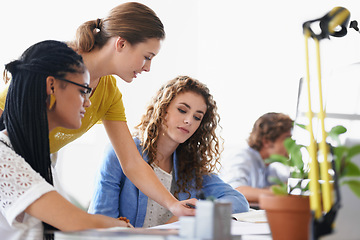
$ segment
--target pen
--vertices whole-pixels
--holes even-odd
[[[190,203],[186,203],[186,206],[190,208],[196,209],[196,206]]]

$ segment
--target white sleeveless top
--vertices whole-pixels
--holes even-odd
[[[146,214],[143,226],[145,228],[151,227],[163,224],[165,224],[173,215],[170,211],[153,200],[149,198],[148,197],[148,201]],[[172,172],[168,173],[160,168],[154,164],[152,164],[155,173],[159,179],[161,183],[165,186],[165,188],[173,194],[174,193],[174,189],[175,183],[173,183],[173,177]]]

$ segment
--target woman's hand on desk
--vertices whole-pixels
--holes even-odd
[[[119,220],[124,223],[120,223],[125,226],[122,227],[134,228],[132,224],[131,225],[130,220],[125,217],[121,217],[117,218]]]
[[[195,205],[198,200],[195,198],[191,198],[193,199],[189,199],[181,201],[174,202],[169,208],[170,211],[176,216],[194,216],[196,211],[196,210],[185,205],[188,203]]]

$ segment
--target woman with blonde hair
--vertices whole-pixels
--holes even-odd
[[[202,191],[206,197],[212,197],[232,202],[233,213],[249,211],[249,204],[243,195],[221,180],[213,172],[219,162],[222,144],[216,132],[220,120],[215,102],[206,85],[188,76],[180,76],[165,84],[157,93],[152,100],[143,116],[135,134],[134,140],[139,151],[145,160],[152,168],[164,186],[179,200],[194,198]],[[176,220],[169,211],[163,208],[145,195],[126,177],[113,149],[109,148],[101,167],[97,180],[94,195],[89,209],[91,213],[98,213],[113,217],[125,215],[135,227],[150,227]]]
[[[160,49],[161,42],[165,37],[164,26],[153,10],[143,4],[135,2],[129,2],[117,6],[110,11],[107,17],[86,22],[78,28],[75,40],[68,44],[81,55],[90,74],[90,86],[93,90],[90,99],[92,103],[86,112],[79,129],[67,129],[59,127],[50,132],[50,152],[55,153],[67,144],[80,137],[95,124],[100,121],[104,124],[107,133],[125,173],[131,180],[138,187],[147,195],[176,215],[194,215],[195,211],[184,207],[185,203],[177,201],[160,183],[151,169],[142,159],[136,148],[127,125],[122,95],[116,85],[115,74],[128,83],[140,73],[150,71],[152,59],[157,55]],[[6,91],[0,97],[0,108],[4,107],[5,103]]]

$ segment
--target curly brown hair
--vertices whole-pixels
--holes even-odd
[[[289,116],[282,113],[269,112],[261,116],[255,123],[248,139],[248,145],[252,148],[259,151],[263,148],[263,142],[262,142],[264,138],[273,142],[284,133],[290,131],[293,127],[293,120]]]
[[[189,193],[186,189],[191,188],[191,181],[195,178],[196,188],[199,191],[202,187],[202,176],[209,174],[215,170],[220,158],[223,147],[223,139],[216,134],[217,127],[222,128],[219,124],[220,118],[217,112],[217,107],[215,102],[206,85],[193,78],[186,76],[180,76],[163,85],[152,99],[147,108],[146,112],[142,117],[141,122],[135,127],[136,131],[133,135],[140,139],[143,150],[143,155],[146,151],[149,158],[149,164],[153,163],[157,154],[157,141],[159,137],[159,132],[163,124],[167,109],[171,102],[178,94],[190,91],[202,95],[207,105],[207,109],[199,127],[193,135],[183,143],[180,144],[176,150],[178,159],[178,172],[177,189],[174,196],[181,192]]]

